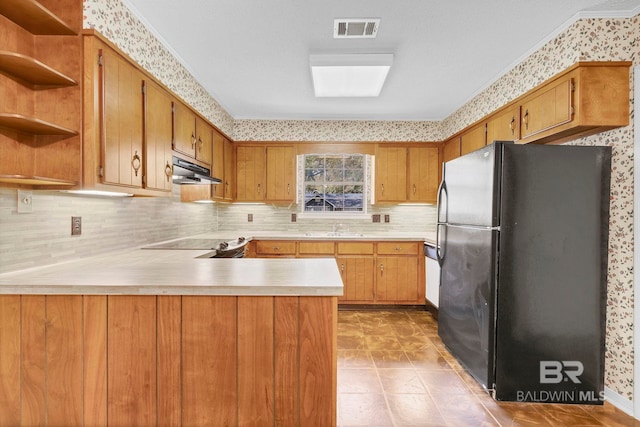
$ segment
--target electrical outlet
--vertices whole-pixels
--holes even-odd
[[[17,190],[17,213],[31,213],[33,210],[33,204],[32,193],[31,191]]]
[[[82,232],[81,217],[73,217],[72,215],[71,220],[71,235],[81,235]]]
[[[385,223],[389,223],[390,221],[390,216],[389,214],[385,214],[384,217],[384,221]]]
[[[253,214],[249,213],[248,216],[247,220],[249,221],[247,222],[253,222]]]
[[[380,223],[380,214],[373,214],[372,217],[372,222],[375,223]]]
[[[291,222],[296,222],[297,220],[297,215],[296,213],[292,213],[291,216]]]

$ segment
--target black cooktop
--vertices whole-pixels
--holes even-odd
[[[234,239],[207,239],[187,238],[174,241],[161,243],[147,246],[141,249],[174,249],[197,250],[207,250],[216,249],[220,243],[229,241]]]

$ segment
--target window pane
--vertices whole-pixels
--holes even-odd
[[[326,172],[326,181],[329,182],[343,182],[344,180],[344,170],[342,169],[327,169]]]
[[[312,155],[309,155],[305,156],[305,168],[324,168],[325,166],[325,160],[323,156]]]
[[[361,169],[355,169],[353,170],[345,170],[345,174],[344,181],[347,182],[363,182],[364,180],[364,171]]]
[[[348,169],[363,169],[364,165],[364,156],[360,155],[352,155],[345,158],[345,168]]]
[[[304,162],[305,167],[304,172],[304,210],[310,212],[332,212],[341,211],[362,212],[365,208],[365,178],[365,155],[358,154],[350,155],[305,155]]]
[[[327,157],[326,160],[326,168],[337,168],[342,169],[344,166],[344,159],[341,157]]]
[[[325,180],[325,176],[324,169],[305,169],[305,182],[321,182]]]

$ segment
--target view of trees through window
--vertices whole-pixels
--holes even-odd
[[[304,212],[364,212],[366,188],[365,184],[366,176],[365,170],[366,160],[365,155],[361,154],[306,154],[304,158]]]

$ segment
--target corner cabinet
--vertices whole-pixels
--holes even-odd
[[[0,108],[0,183],[53,188],[69,188],[79,185],[81,177],[82,41],[79,33],[82,27],[82,2],[78,0],[41,2],[34,0],[3,0],[0,4],[0,22],[2,45],[0,49],[0,90],[2,101]]]
[[[295,191],[296,187],[295,149],[293,145],[264,144],[260,145],[233,144],[237,146],[235,151],[236,163],[236,201],[245,202],[264,202],[286,204],[295,203],[296,197]]]
[[[83,149],[84,165],[83,188],[108,191],[123,191],[138,195],[170,196],[171,190],[171,98],[165,90],[156,84],[131,61],[108,42],[89,30],[84,33],[85,56],[84,61],[85,76],[84,99],[84,137]]]
[[[375,203],[400,203],[404,202],[425,203],[432,203],[436,202],[436,196],[439,179],[439,146],[429,146],[424,143],[408,146],[392,143],[388,144],[378,144],[376,151],[375,166]]]

